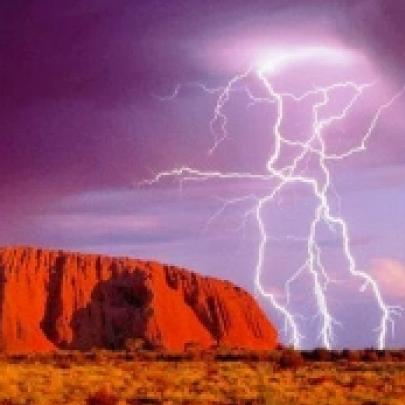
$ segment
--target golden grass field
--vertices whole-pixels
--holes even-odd
[[[399,361],[306,361],[302,364],[286,364],[282,367],[278,361],[260,360],[222,360],[194,358],[186,360],[138,359],[129,357],[98,354],[92,358],[79,355],[66,357],[60,356],[2,358],[0,365],[0,404],[8,405],[21,404],[87,404],[91,405],[134,404],[229,404],[280,405],[284,404],[333,405],[349,405],[353,404],[370,405],[405,405],[405,361]]]

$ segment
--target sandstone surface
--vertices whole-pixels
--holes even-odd
[[[95,347],[117,349],[122,348],[128,338],[141,338],[153,345],[175,350],[182,350],[187,343],[193,342],[203,347],[218,345],[254,349],[271,349],[277,345],[277,332],[255,301],[248,293],[230,282],[203,276],[187,270],[150,261],[29,248],[1,248],[0,253],[0,333],[1,349],[9,353],[18,352],[51,351],[57,349],[73,349],[86,350]]]

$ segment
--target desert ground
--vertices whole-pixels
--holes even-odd
[[[264,353],[242,353],[238,352],[210,353],[191,350],[184,354],[148,352],[113,352],[96,350],[88,353],[74,352],[63,352],[44,355],[15,355],[2,358],[0,365],[0,405],[29,404],[121,405],[128,404],[192,404],[211,405],[230,404],[273,405],[295,404],[318,405],[401,405],[405,404],[405,351],[381,352],[373,350],[334,352],[319,350],[303,353],[286,350],[280,350]]]

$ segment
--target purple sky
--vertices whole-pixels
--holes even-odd
[[[254,292],[253,277],[258,241],[257,225],[250,219],[241,227],[247,203],[232,207],[208,225],[207,220],[220,208],[222,199],[260,191],[264,184],[209,182],[187,185],[181,194],[175,182],[166,181],[154,187],[137,187],[138,182],[162,170],[185,164],[205,169],[262,171],[270,149],[268,128],[275,114],[268,106],[248,108],[241,94],[227,107],[231,137],[220,146],[213,157],[206,155],[213,141],[208,127],[216,99],[191,86],[183,88],[177,99],[164,103],[154,96],[170,94],[178,83],[203,82],[213,87],[222,85],[247,64],[258,49],[316,44],[350,50],[356,57],[346,66],[300,64],[275,76],[274,83],[279,91],[303,91],[338,80],[376,82],[364,95],[350,117],[328,133],[329,144],[334,151],[357,142],[376,110],[405,84],[405,3],[396,0],[334,1],[146,1],[114,0],[53,2],[13,0],[0,2],[0,68],[1,88],[0,131],[1,245],[24,244],[151,258],[193,268],[199,272],[233,280]],[[388,303],[405,305],[405,97],[400,98],[379,120],[366,152],[332,167],[333,181],[341,200],[332,199],[334,209],[340,209],[350,228],[357,266],[375,276]],[[330,290],[331,309],[344,327],[336,329],[336,346],[370,346],[375,344],[376,309],[368,293],[358,293],[358,285],[346,280],[338,242],[327,232],[320,243],[327,254],[326,263],[332,275],[343,279]],[[273,239],[267,248],[265,285],[276,292],[301,260],[304,244],[283,237],[305,232],[311,200],[302,189],[286,194],[267,216]],[[304,346],[311,347],[319,344],[307,279],[294,285],[295,306],[303,311]],[[293,105],[288,105],[283,130],[289,133],[309,127],[311,104]],[[395,338],[388,338],[389,345],[405,346],[405,315],[397,321]],[[260,303],[279,326],[283,324],[265,300]],[[335,106],[345,101],[346,94],[339,94]]]

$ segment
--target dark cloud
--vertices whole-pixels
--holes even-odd
[[[405,62],[405,27],[404,23],[405,11],[405,2],[394,0],[361,0],[348,2],[341,8],[341,12],[336,15],[336,27],[339,35],[352,45],[366,50],[368,54],[381,69],[389,76],[394,76],[403,84],[405,77],[403,66]]]
[[[45,189],[49,195],[99,187],[130,185],[134,179],[144,176],[149,168],[161,167],[170,154],[174,157],[186,148],[187,142],[196,142],[196,136],[207,129],[197,128],[190,122],[185,129],[177,123],[167,122],[151,94],[165,92],[178,82],[207,79],[207,72],[190,57],[190,49],[196,49],[216,37],[241,27],[247,32],[257,25],[264,34],[269,27],[304,23],[336,32],[350,44],[367,49],[377,63],[387,71],[401,77],[405,52],[403,19],[405,3],[397,0],[335,1],[308,0],[298,2],[293,0],[219,1],[165,1],[161,0],[135,1],[126,0],[76,1],[32,1],[17,0],[0,2],[0,72],[2,91],[0,115],[0,178],[2,195],[19,194],[15,189],[42,195]],[[158,113],[161,125],[155,122]],[[200,105],[198,113],[205,113]]]

